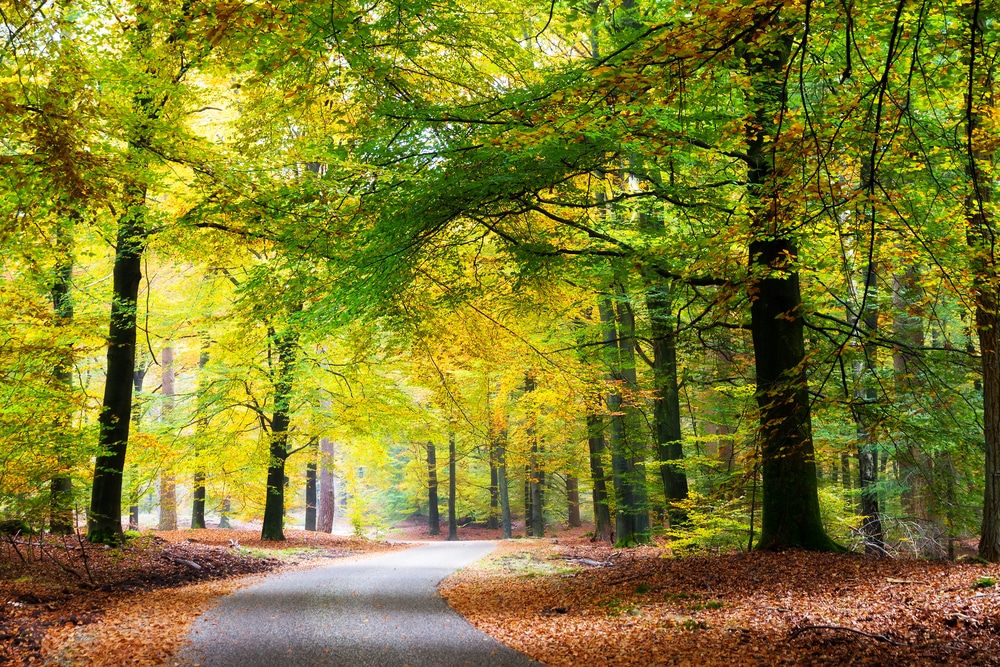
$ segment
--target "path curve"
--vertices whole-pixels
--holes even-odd
[[[178,655],[179,664],[207,667],[289,667],[293,666],[408,667],[540,667],[540,664],[487,636],[450,608],[437,592],[437,585],[446,575],[488,554],[496,546],[490,542],[437,542],[374,558],[341,563],[315,569],[277,575],[222,599],[218,605],[197,620],[189,636],[191,644]]]

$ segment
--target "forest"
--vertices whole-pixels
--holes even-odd
[[[84,532],[91,543],[117,544],[151,517],[164,529],[259,521],[264,540],[283,540],[286,526],[329,531],[335,512],[363,534],[415,515],[455,537],[459,524],[487,524],[508,537],[593,521],[593,539],[625,547],[665,538],[676,553],[802,549],[948,558],[970,542],[983,560],[1000,563],[1000,271],[996,243],[998,12],[994,3],[844,0],[364,0],[0,0],[0,461],[0,517],[5,531]]]

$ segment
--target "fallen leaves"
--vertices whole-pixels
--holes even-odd
[[[385,543],[289,529],[284,542],[262,542],[257,531],[209,530],[149,532],[117,549],[87,543],[80,539],[51,537],[5,538],[0,544],[0,664],[35,665],[44,661],[61,665],[164,665],[183,640],[194,620],[219,597],[255,581],[257,576],[284,568],[320,565],[336,559],[401,548]]]
[[[841,665],[883,664],[1000,665],[1000,596],[979,596],[976,582],[1000,573],[1000,567],[932,561],[874,559],[863,556],[801,552],[740,554],[673,559],[658,547],[616,550],[583,542],[555,544],[549,540],[505,542],[492,557],[447,579],[441,591],[451,605],[479,628],[547,665],[649,665],[818,664]]]

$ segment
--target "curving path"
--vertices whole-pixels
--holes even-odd
[[[470,665],[477,667],[537,667],[541,664],[503,645],[478,630],[450,608],[437,593],[437,584],[453,571],[484,556],[496,547],[490,542],[438,542],[378,557],[276,576],[222,599],[217,606],[197,620],[189,636],[191,644],[178,655],[179,664],[209,667],[294,667],[315,665],[353,667],[456,667]]]

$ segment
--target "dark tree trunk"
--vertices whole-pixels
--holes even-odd
[[[582,524],[580,513],[579,484],[578,479],[574,475],[568,474],[566,478],[567,508],[567,523],[569,527],[580,527]]]
[[[319,505],[318,528],[319,532],[332,533],[335,514],[335,485],[333,471],[334,446],[330,438],[320,438],[319,495]]]
[[[55,426],[58,445],[56,455],[57,472],[50,481],[49,533],[66,535],[75,532],[75,523],[73,509],[73,486],[70,471],[70,460],[66,450],[67,428],[69,424],[68,414],[57,419]],[[62,328],[72,322],[74,311],[70,293],[73,263],[71,242],[67,231],[61,228],[57,232],[57,250],[58,254],[51,291],[56,328]],[[74,352],[72,343],[64,345],[64,356],[53,369],[55,383],[68,391],[72,391],[73,381],[72,371]],[[71,222],[79,222],[79,215],[70,214]]]
[[[794,225],[782,218],[788,213],[781,208],[773,161],[773,141],[779,131],[776,120],[786,104],[785,69],[793,40],[775,15],[758,14],[764,45],[752,44],[743,52],[748,74],[748,101],[753,117],[747,123],[748,194],[753,200],[749,254],[750,271],[751,331],[754,345],[762,480],[762,527],[757,549],[806,548],[816,550],[840,550],[824,531],[820,513],[806,374],[801,295],[796,265],[797,249],[791,230]]]
[[[143,492],[139,480],[134,480],[132,487],[129,492],[129,506],[128,529],[133,530],[139,530],[140,510],[140,503]],[[148,365],[137,365],[133,375],[133,382],[134,396],[138,397],[142,392],[145,375],[148,369]],[[132,427],[138,433],[141,420],[141,407],[134,399],[131,412]]]
[[[993,156],[981,143],[993,140],[982,121],[995,113],[994,89],[995,68],[986,49],[988,44],[983,32],[990,19],[980,0],[975,0],[967,10],[969,23],[968,86],[966,97],[966,122],[967,172],[971,186],[966,208],[968,243],[974,249],[973,276],[976,310],[976,325],[981,353],[985,454],[984,475],[985,479],[984,498],[979,547],[979,556],[989,562],[1000,563],[1000,331],[1000,314],[1000,272],[997,268],[995,255],[996,233],[990,206],[993,197],[992,184],[996,176],[992,171]],[[953,547],[949,532],[949,551]]]
[[[688,495],[688,486],[685,471],[676,463],[683,459],[679,388],[677,373],[676,340],[675,328],[671,319],[671,301],[668,287],[655,285],[647,290],[647,309],[649,313],[652,339],[654,381],[657,394],[653,400],[657,451],[669,517],[672,526],[685,520],[685,512],[671,507],[671,503],[685,500]]]
[[[530,502],[530,511],[526,511],[526,524],[530,523],[530,535],[534,537],[544,537],[544,489],[545,477],[544,472],[539,463],[540,449],[537,437],[536,420],[535,411],[532,407],[528,421],[527,436],[530,443],[529,460],[527,472],[528,478],[528,494]],[[525,395],[531,394],[537,386],[534,379],[530,374],[525,377]]]
[[[88,521],[87,539],[93,543],[120,544],[124,538],[121,522],[122,484],[129,434],[136,345],[136,321],[142,257],[148,234],[145,208],[147,189],[140,176],[134,180],[127,180],[123,187],[122,213],[118,221],[112,277],[112,295],[109,325],[105,389],[98,419],[98,444],[100,452],[95,461]],[[152,121],[158,117],[166,98],[156,101],[148,91],[140,89],[133,95],[132,106],[136,118],[128,139],[128,160],[135,175],[145,173],[148,160],[143,154],[151,139]],[[150,16],[140,16],[136,23],[131,47],[141,54],[152,45],[152,25]]]
[[[448,541],[458,541],[457,524],[457,511],[456,507],[457,491],[457,462],[455,436],[453,432],[449,432],[449,483],[448,506]]]
[[[604,542],[613,542],[614,538],[610,513],[603,463],[605,445],[604,438],[604,426],[601,417],[592,409],[588,408],[587,422],[588,428],[588,436],[589,458],[593,490],[593,499],[595,523],[595,539]]]
[[[499,513],[499,487],[497,461],[497,449],[492,437],[488,443],[489,451],[490,484],[489,493],[489,511],[487,519],[487,529],[498,529],[500,526]]]
[[[267,474],[267,486],[261,540],[284,540],[283,525],[285,510],[285,465],[288,453],[288,428],[290,421],[290,405],[293,386],[298,336],[290,322],[286,331],[279,335],[271,331],[271,335],[277,355],[277,367],[272,369],[274,390],[274,408],[271,421],[270,456]]]
[[[506,430],[501,430],[497,433],[496,444],[497,481],[500,510],[500,525],[502,533],[502,539],[512,539],[512,533],[511,516],[506,459]]]
[[[304,529],[307,531],[316,531],[317,523],[317,464],[316,457],[318,453],[317,448],[317,441],[313,439],[310,449],[312,459],[307,463],[306,470],[306,479],[305,498],[306,506],[305,510]]]
[[[198,397],[200,414],[197,427],[197,434],[194,451],[195,465],[192,482],[192,508],[191,529],[202,529],[206,528],[205,515],[206,491],[206,476],[201,457],[201,451],[204,446],[202,441],[207,431],[208,419],[205,415],[205,393],[206,389],[205,374],[205,368],[209,359],[209,338],[203,333],[201,350],[199,356],[199,384]]]
[[[122,481],[129,435],[135,354],[137,297],[141,278],[141,259],[146,237],[145,224],[145,188],[129,186],[126,210],[119,222],[113,273],[113,294],[108,338],[107,367],[104,396],[98,420],[100,454],[96,457],[88,522],[87,539],[93,543],[119,544],[123,541],[121,518]]]
[[[877,281],[877,268],[873,262],[866,267],[864,295],[856,300],[864,309],[854,315],[855,323],[855,334],[860,340],[861,359],[856,364],[855,371],[857,387],[852,405],[857,431],[860,492],[860,515],[862,519],[862,531],[865,537],[865,553],[884,556],[885,548],[880,513],[877,487],[878,479],[878,461],[877,442],[873,433],[873,417],[871,409],[877,398],[872,376],[877,350],[870,340],[878,331]]]
[[[176,482],[168,463],[161,473],[160,484],[159,530],[177,530],[177,509]],[[161,391],[163,398],[163,404],[161,416],[162,422],[169,422],[171,412],[173,407],[174,385],[173,350],[170,346],[164,348],[161,354]]]
[[[525,524],[525,537],[533,537],[533,524],[532,520],[533,512],[531,486],[531,463],[525,465],[524,471],[525,473],[523,488],[524,502],[525,512],[524,510]]]
[[[618,303],[617,314],[609,296],[603,295],[599,300],[604,342],[610,369],[609,378],[613,385],[607,396],[607,405],[611,418],[611,450],[613,478],[616,502],[615,530],[617,543],[626,546],[647,542],[650,537],[650,529],[641,438],[636,437],[631,442],[625,416],[633,412],[623,397],[623,392],[636,390],[636,380],[634,360],[634,324],[627,303]],[[619,297],[624,299],[623,290],[619,290]]]
[[[437,467],[436,460],[436,450],[433,443],[428,442],[426,446],[426,455],[428,470],[428,508],[429,535],[440,535],[440,525],[438,491]]]

